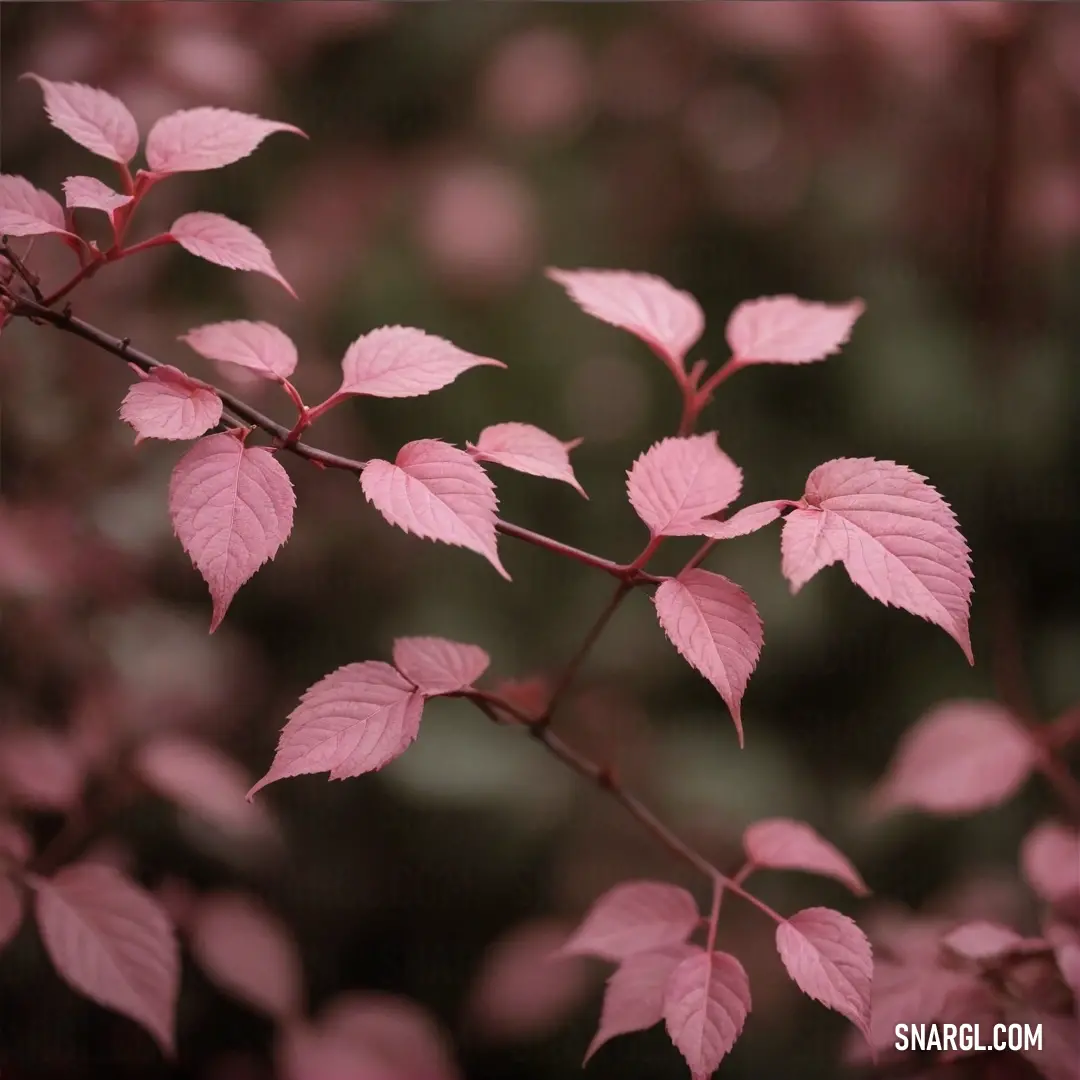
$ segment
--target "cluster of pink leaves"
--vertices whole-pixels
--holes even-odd
[[[75,231],[73,212],[80,208],[107,213],[116,242],[110,258],[123,257],[122,239],[135,208],[154,184],[177,173],[216,169],[238,161],[253,152],[268,135],[278,132],[304,133],[295,126],[221,108],[204,107],[176,112],[159,119],[147,134],[144,150],[148,167],[131,174],[129,166],[140,146],[138,126],[125,104],[107,92],[76,83],[55,82],[30,74],[43,90],[47,114],[52,124],[86,149],[116,164],[124,190],[119,193],[93,176],[71,176],[63,183],[66,209],[51,195],[18,176],[0,175],[0,234],[15,236],[58,234],[84,258],[100,260],[102,254]],[[194,255],[230,269],[261,272],[293,291],[279,272],[266,245],[248,227],[217,213],[193,212],[178,217],[167,232],[138,244],[140,249],[161,243],[175,243]]]
[[[848,917],[827,908],[811,908],[783,918],[741,888],[755,869],[799,869],[833,876],[861,895],[866,887],[846,858],[805,824],[776,819],[756,824],[743,838],[748,861],[737,882],[718,878],[705,948],[689,941],[704,922],[690,893],[662,883],[628,883],[601,897],[564,950],[616,961],[592,1054],[610,1037],[663,1022],[697,1078],[710,1075],[738,1037],[750,1005],[749,979],[736,957],[714,949],[720,896],[725,888],[751,900],[777,921],[777,948],[788,973],[803,991],[846,1016],[870,1039],[870,942]],[[950,634],[972,660],[967,618],[971,592],[970,556],[951,509],[925,478],[899,464],[866,458],[831,460],[811,472],[801,497],[754,503],[722,519],[742,489],[742,472],[710,433],[665,438],[644,452],[627,472],[628,499],[650,535],[646,557],[666,538],[700,537],[710,544],[751,533],[782,517],[781,568],[794,593],[836,561],[869,596],[925,618]],[[246,227],[215,214],[185,214],[166,233],[125,249],[122,240],[136,206],[155,183],[173,173],[222,167],[249,154],[270,134],[296,127],[221,109],[189,109],[158,120],[145,139],[148,170],[128,171],[140,138],[128,109],[102,90],[37,78],[53,125],[119,167],[123,193],[83,175],[64,182],[67,209],[19,176],[0,177],[0,234],[57,234],[79,254],[84,276],[99,264],[172,241],[219,266],[265,273],[287,286],[264,245]],[[130,388],[120,411],[140,439],[197,440],[173,470],[168,507],[176,533],[211,590],[214,631],[241,586],[289,539],[296,505],[292,485],[273,448],[245,444],[253,429],[229,421],[219,392],[173,366],[157,365]],[[327,771],[333,780],[380,769],[417,738],[425,701],[442,695],[473,696],[490,659],[479,646],[421,637],[397,640],[392,663],[349,663],[311,686],[283,729],[272,766],[247,794],[285,777]],[[706,362],[685,363],[705,329],[704,315],[695,298],[652,275],[608,270],[548,271],[584,311],[643,339],[670,369],[695,417],[722,381],[745,366],[818,362],[842,348],[863,308],[861,301],[833,306],[781,295],[740,304],[726,323],[730,360],[704,380]],[[179,973],[176,934],[159,903],[115,870],[82,862],[46,878],[27,873],[45,945],[64,978],[87,996],[138,1020],[169,1050]],[[581,440],[562,441],[529,423],[491,424],[462,450],[434,437],[407,443],[393,458],[355,463],[364,496],[391,524],[420,537],[470,549],[509,579],[497,549],[497,497],[484,465],[494,464],[567,483],[584,496],[568,457]],[[340,389],[318,405],[306,406],[291,381],[298,349],[280,329],[266,322],[230,321],[194,328],[181,339],[201,355],[277,382],[297,408],[298,420],[283,446],[292,447],[319,416],[352,396],[405,398],[434,392],[476,366],[506,366],[418,329],[391,325],[362,334],[344,352]],[[763,628],[754,603],[738,585],[694,561],[676,576],[654,580],[657,620],[680,654],[715,687],[731,712],[742,743],[741,700],[763,644]],[[193,940],[207,970],[243,999],[290,1025],[301,1013],[298,965],[281,945],[267,946],[267,969],[281,984],[268,1001],[270,976],[228,963],[229,941],[281,939],[235,903],[203,918]],[[106,212],[114,229],[114,246],[102,254],[74,230],[76,208]],[[888,780],[891,803],[918,802],[923,766]],[[167,752],[141,767],[166,792],[179,758]],[[316,1033],[326,1026],[291,1027],[294,1046],[322,1045]],[[1017,786],[1035,760],[1029,756],[1009,783]],[[916,746],[912,757],[938,754]]]
[[[1045,911],[1041,936],[1023,935],[1012,927],[988,920],[963,921],[909,917],[891,920],[882,930],[875,970],[870,1048],[882,1054],[894,1053],[895,1024],[981,1022],[988,1031],[994,1023],[1042,1024],[1044,1035],[1043,1049],[1024,1052],[1046,1080],[1074,1080],[1080,1056],[1080,829],[1050,820],[1037,824],[1022,841],[1019,857],[1021,875]],[[1002,705],[990,700],[962,699],[937,704],[906,732],[886,773],[872,795],[869,809],[877,814],[908,810],[953,817],[988,810],[1015,795],[1034,771],[1045,768],[1050,758],[1047,736],[1055,727],[1033,728]]]
[[[586,1054],[586,1062],[605,1042],[618,1035],[646,1029],[663,1021],[673,1042],[686,1059],[695,1080],[710,1076],[738,1038],[751,1005],[749,978],[736,956],[714,949],[715,917],[703,917],[692,894],[681,888],[660,882],[639,881],[620,884],[599,898],[561,951],[566,955],[592,955],[619,965],[607,982],[599,1028]],[[803,992],[846,1017],[869,1037],[872,958],[870,942],[850,918],[834,910],[816,906],[783,918],[765,908],[777,921],[776,948],[788,974]],[[798,870],[834,877],[860,896],[869,892],[849,860],[805,823],[784,819],[761,820],[746,830],[743,841],[747,861],[739,880],[760,869]],[[710,928],[705,948],[688,940],[702,926]]]

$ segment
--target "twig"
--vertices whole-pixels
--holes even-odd
[[[502,711],[520,720],[534,739],[542,744],[555,758],[609,795],[625,809],[669,851],[708,878],[720,890],[727,890],[747,901],[777,922],[783,921],[783,917],[743,887],[739,876],[732,878],[724,874],[706,858],[685,842],[635,795],[625,787],[612,771],[571,746],[548,726],[534,721],[496,694],[486,691],[468,690],[456,695],[470,699],[493,722],[500,723],[498,712]]]
[[[99,348],[148,372],[167,365],[130,344],[129,340],[115,337],[65,310],[57,311],[35,300],[17,295],[7,290],[0,290],[7,294],[13,303],[11,314],[42,322],[87,341]],[[367,465],[366,461],[342,456],[294,439],[290,440],[291,429],[271,419],[234,395],[207,382],[206,387],[216,393],[226,408],[247,425],[259,429],[274,438],[278,446],[321,467],[342,470],[359,475]],[[503,520],[497,520],[495,527],[500,533],[600,570],[633,587],[661,583],[664,579],[628,565],[620,564]]]
[[[36,301],[41,302],[44,298],[40,286],[40,278],[26,267],[24,263],[6,241],[0,244],[0,254],[10,263],[21,280],[27,285]]]

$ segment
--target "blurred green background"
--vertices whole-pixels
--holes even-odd
[[[379,324],[415,325],[508,366],[474,370],[440,393],[408,401],[353,400],[319,423],[314,440],[342,454],[391,457],[410,438],[474,439],[485,424],[517,419],[584,442],[572,459],[589,502],[562,485],[494,469],[502,517],[619,561],[634,557],[645,537],[625,497],[625,470],[649,443],[675,430],[679,398],[667,372],[636,338],[584,316],[542,272],[546,265],[655,272],[699,298],[709,323],[695,356],[725,360],[724,322],[739,301],[773,293],[868,304],[848,346],[824,364],[750,369],[724,386],[702,421],[745,472],[743,501],[799,496],[811,468],[836,456],[896,460],[929,477],[955,509],[974,554],[973,670],[943,631],[871,601],[833,567],[792,598],[780,571],[777,526],[721,546],[707,564],[746,587],[765,619],[765,647],[743,704],[747,748],[740,752],[724,704],[666,643],[644,595],[631,596],[594,652],[558,730],[619,765],[661,815],[725,868],[738,866],[741,828],[763,816],[807,819],[853,858],[880,901],[1032,914],[1016,885],[1016,843],[1050,802],[1036,783],[1005,808],[967,820],[867,822],[861,806],[905,728],[942,698],[997,696],[1048,719],[1080,698],[1077,315],[1080,202],[1080,10],[1058,3],[153,4],[113,2],[0,5],[2,167],[56,193],[65,176],[107,169],[48,125],[28,72],[103,87],[123,99],[143,128],[171,110],[212,103],[297,124],[311,141],[278,135],[236,166],[161,183],[140,212],[140,236],[195,208],[229,214],[259,232],[300,297],[164,248],[108,270],[75,296],[78,314],[203,378],[227,379],[175,340],[190,327],[226,318],[269,319],[292,335],[302,350],[295,383],[310,402],[335,389],[346,344]],[[299,496],[295,530],[279,556],[239,593],[222,628],[208,640],[209,597],[169,529],[165,493],[177,446],[133,443],[115,412],[131,376],[115,359],[46,330],[19,324],[3,331],[3,527],[45,561],[37,578],[10,567],[3,576],[2,707],[13,718],[63,730],[90,711],[130,739],[173,726],[217,743],[258,775],[267,769],[281,724],[307,685],[343,663],[388,658],[395,635],[439,635],[477,643],[492,653],[494,676],[519,679],[559,670],[610,594],[608,579],[502,538],[508,585],[481,558],[393,531],[366,503],[352,478],[286,462]],[[433,703],[416,746],[377,775],[338,783],[307,776],[267,790],[283,842],[268,851],[200,825],[148,795],[109,819],[104,832],[144,883],[183,892],[236,887],[257,895],[287,920],[301,947],[312,1009],[348,988],[380,989],[414,998],[450,1029],[468,1080],[573,1078],[597,1021],[603,968],[569,979],[519,961],[516,989],[485,996],[477,987],[500,939],[574,920],[606,886],[648,875],[703,888],[660,848],[520,733],[495,727],[461,703]],[[0,958],[0,1072],[10,1078],[174,1076],[242,1079],[272,1075],[272,1029],[185,965],[178,1068],[169,1072],[140,1032],[61,988],[29,927]],[[719,938],[750,971],[755,1009],[721,1076],[837,1077],[845,1024],[786,985],[765,919],[729,899]],[[659,1029],[612,1042],[588,1065],[588,1076],[681,1077],[687,1070]],[[838,886],[798,875],[768,875],[759,892],[783,911],[820,903],[863,914]],[[261,383],[236,391],[287,423],[289,404]],[[44,275],[67,266],[43,239],[35,248]],[[665,573],[695,550],[690,539],[656,560]],[[47,839],[58,819],[45,813],[34,824]]]

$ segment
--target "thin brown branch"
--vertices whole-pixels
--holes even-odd
[[[17,275],[28,287],[36,301],[41,302],[44,297],[40,287],[40,280],[38,276],[28,269],[22,260],[7,242],[2,242],[0,246],[0,254],[11,264]]]
[[[705,876],[719,888],[728,890],[747,901],[777,922],[783,919],[778,913],[743,887],[740,877],[731,878],[724,874],[712,863],[683,840],[617,778],[613,770],[600,764],[574,748],[545,724],[536,722],[494,693],[486,691],[468,690],[458,695],[469,699],[494,722],[501,723],[500,711],[520,720],[534,739],[543,745],[552,756],[614,799],[667,850]]]
[[[57,311],[38,301],[3,290],[12,302],[11,315],[46,324],[80,338],[146,372],[165,366],[163,362],[131,345],[129,339],[118,338],[79,318],[66,309]],[[205,383],[221,400],[224,406],[242,422],[271,436],[280,447],[323,468],[339,469],[359,476],[368,462],[336,454],[291,438],[291,429],[273,420],[234,395],[210,383]],[[600,570],[632,586],[657,584],[664,579],[628,565],[619,564],[509,522],[498,520],[495,527],[500,533]]]

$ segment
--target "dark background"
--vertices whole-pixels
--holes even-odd
[[[624,472],[645,446],[675,429],[678,401],[668,373],[636,338],[585,317],[542,273],[544,266],[603,266],[655,272],[698,297],[709,321],[697,354],[723,361],[725,320],[740,300],[780,293],[868,304],[849,345],[825,364],[751,369],[724,386],[702,421],[746,474],[743,500],[798,496],[811,468],[841,455],[896,460],[929,477],[955,509],[974,554],[973,670],[942,630],[871,601],[833,567],[792,598],[780,573],[777,527],[723,545],[708,564],[746,587],[765,618],[765,648],[744,700],[745,751],[718,696],[665,642],[643,594],[630,598],[595,651],[559,727],[570,740],[610,754],[662,815],[724,867],[738,866],[741,828],[762,816],[809,820],[857,863],[880,902],[1002,911],[1029,925],[1034,915],[1016,886],[1016,844],[1050,802],[1036,783],[1005,808],[970,819],[868,822],[862,804],[904,729],[942,698],[994,696],[1048,719],[1079,698],[1077,264],[1080,211],[1080,12],[1065,3],[319,4],[2,4],[2,167],[58,194],[64,177],[107,168],[47,124],[30,72],[102,87],[122,98],[145,130],[170,110],[212,103],[298,124],[311,139],[275,136],[243,163],[159,185],[139,215],[147,236],[189,209],[221,211],[257,229],[302,300],[294,302],[273,284],[161,249],[105,272],[75,297],[78,313],[168,362],[207,374],[175,337],[194,325],[235,317],[277,322],[301,347],[296,383],[310,402],[334,390],[345,345],[378,324],[416,325],[509,367],[471,371],[441,393],[409,401],[354,400],[318,424],[317,442],[342,454],[391,456],[409,439],[432,435],[462,444],[488,423],[519,419],[585,442],[573,457],[588,503],[564,485],[495,470],[503,517],[622,562],[636,555],[644,536],[625,498]],[[43,573],[1,572],[0,706],[11,719],[64,729],[89,711],[133,739],[171,724],[216,742],[259,775],[268,767],[279,729],[304,688],[344,662],[388,658],[394,636],[429,633],[479,643],[493,655],[493,675],[520,678],[559,669],[604,603],[611,584],[596,573],[503,538],[509,586],[479,557],[394,531],[366,504],[353,478],[286,462],[299,494],[296,529],[277,559],[242,590],[211,639],[207,591],[169,530],[165,494],[177,446],[133,442],[115,412],[131,376],[113,357],[25,324],[3,332],[3,538],[32,536]],[[472,1080],[574,1077],[598,1015],[602,969],[568,979],[525,965],[499,1016],[475,996],[487,949],[504,936],[572,922],[606,886],[643,875],[701,886],[625,817],[519,734],[496,728],[458,702],[430,704],[418,744],[378,775],[328,785],[324,776],[287,780],[266,792],[284,842],[266,849],[228,839],[147,796],[106,820],[100,833],[151,888],[250,890],[288,920],[302,950],[312,1009],[348,987],[393,991],[419,1001],[453,1032],[462,1073]],[[6,1077],[268,1077],[272,1030],[185,964],[177,1072],[167,1073],[141,1032],[62,988],[28,925],[0,959],[0,1071]],[[719,938],[750,970],[755,1008],[722,1076],[836,1077],[845,1024],[786,985],[766,919],[728,899]],[[686,1069],[659,1029],[615,1041],[588,1066],[590,1076],[683,1077]],[[759,891],[784,911],[821,903],[864,914],[837,886],[797,875],[770,875]],[[238,391],[285,422],[289,406],[261,383]],[[657,560],[666,572],[695,549],[690,539]],[[31,820],[43,840],[60,820],[46,813]]]

